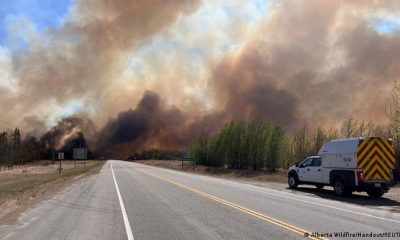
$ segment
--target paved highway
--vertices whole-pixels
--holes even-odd
[[[336,232],[365,233],[393,233],[400,232],[400,215],[379,209],[371,209],[346,203],[296,194],[289,191],[281,191],[225,180],[126,162],[112,160],[106,163],[100,173],[92,176],[70,187],[58,195],[23,214],[16,225],[0,227],[0,239],[101,239],[248,239],[307,239],[303,236],[315,232],[326,234],[325,239],[364,239],[344,237],[340,238],[328,235]],[[323,237],[311,237],[311,239],[323,239]]]

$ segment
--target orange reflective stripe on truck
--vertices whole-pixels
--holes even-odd
[[[391,144],[387,140],[380,138],[373,138],[371,137],[364,140],[360,140],[357,151],[357,167],[363,169],[364,179],[365,181],[372,180],[390,180],[391,175],[391,171],[395,165],[394,150]]]

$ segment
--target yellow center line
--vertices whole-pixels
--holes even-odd
[[[307,237],[311,239],[320,240],[328,240],[327,238],[321,237],[312,237],[312,232],[303,229],[289,224],[289,223],[284,222],[266,215],[250,209],[244,207],[240,205],[236,204],[215,196],[188,186],[174,181],[145,171],[134,168],[135,170],[163,181],[187,190],[198,194],[202,196],[215,201],[243,212],[260,219],[281,227],[291,231]]]

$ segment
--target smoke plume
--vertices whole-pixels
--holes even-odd
[[[358,0],[348,1],[290,0],[273,1],[266,9],[248,10],[253,1],[235,3],[224,1],[162,0],[135,1],[77,0],[61,29],[49,29],[44,36],[32,35],[27,51],[10,54],[15,66],[11,67],[9,61],[2,61],[0,71],[6,72],[11,84],[0,86],[0,114],[10,121],[22,124],[36,136],[43,134],[42,142],[54,135],[58,148],[66,148],[77,141],[83,141],[106,156],[126,155],[138,149],[142,150],[155,147],[175,149],[187,144],[190,139],[201,134],[212,134],[230,120],[245,120],[260,114],[273,121],[283,123],[289,130],[304,124],[335,126],[347,118],[379,122],[388,121],[384,110],[390,101],[390,90],[394,81],[398,80],[400,65],[400,31],[395,29],[388,33],[378,31],[376,25],[380,21],[392,21],[400,12],[400,2],[393,0],[363,2]],[[60,109],[66,108],[71,101],[79,101],[83,107],[71,114],[65,114]],[[229,5],[229,12],[208,11],[222,6]],[[58,121],[50,121],[56,112]]]

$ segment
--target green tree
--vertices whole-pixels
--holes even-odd
[[[268,152],[266,164],[266,167],[271,170],[275,170],[278,166],[278,163],[281,162],[280,157],[281,151],[283,146],[284,135],[284,131],[282,127],[278,124],[277,123],[274,127],[270,137],[268,141],[268,147],[267,145]]]

